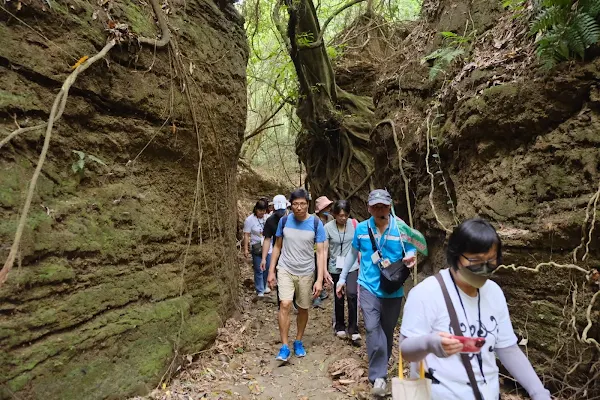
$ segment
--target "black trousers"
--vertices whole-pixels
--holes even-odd
[[[335,299],[334,306],[334,331],[347,331],[349,335],[358,333],[358,307],[357,286],[358,270],[349,273],[346,280],[346,294],[340,298],[334,295]],[[347,298],[348,310],[348,324],[346,327],[345,318],[345,298]],[[340,274],[331,274],[335,288],[340,277]]]

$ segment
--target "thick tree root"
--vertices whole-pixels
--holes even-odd
[[[170,39],[170,33],[165,15],[162,9],[157,0],[150,0],[155,16],[156,15],[159,25],[161,29],[161,39],[152,39],[144,37],[139,37],[138,42],[142,44],[147,44],[152,46],[156,48],[163,48],[169,43]]]

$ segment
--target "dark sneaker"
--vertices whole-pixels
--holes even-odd
[[[290,350],[288,346],[284,344],[285,345],[282,345],[278,354],[276,358],[276,360],[287,362],[289,359],[291,354]]]
[[[297,357],[304,357],[306,356],[306,352],[303,346],[303,345],[302,341],[296,340],[293,345],[294,349],[294,352]]]

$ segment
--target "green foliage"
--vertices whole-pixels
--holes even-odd
[[[525,12],[527,3],[527,0],[503,0],[502,3],[502,7],[511,11],[515,13],[514,18],[518,18],[522,17],[524,12]]]
[[[83,175],[85,168],[86,161],[89,160],[97,163],[104,166],[108,165],[98,158],[90,154],[87,154],[81,151],[73,150],[71,151],[79,156],[78,160],[73,163],[71,167],[72,171],[81,175]]]
[[[314,36],[312,33],[308,32],[304,32],[296,35],[296,38],[298,46],[306,46],[314,42]]]
[[[444,46],[434,51],[421,59],[421,63],[424,64],[433,61],[433,64],[429,71],[429,79],[434,80],[439,73],[444,71],[458,58],[464,56],[466,47],[472,42],[475,32],[473,32],[468,36],[462,36],[452,32],[440,32],[440,34],[444,39]]]
[[[456,47],[471,42],[472,38],[473,37],[467,36],[461,36],[453,32],[449,32],[445,31],[444,32],[440,32],[440,34],[446,41],[446,42],[449,46]]]
[[[275,126],[263,131],[258,135],[244,143],[241,153],[242,157],[255,167],[269,169],[291,181],[298,182],[298,160],[295,151],[296,136],[302,127],[295,113],[294,103],[300,98],[296,72],[288,53],[286,32],[288,21],[288,13],[285,5],[275,0],[246,0],[235,4],[244,17],[250,51],[247,69],[248,113],[246,134],[252,132],[264,122],[284,101],[288,102],[266,126]],[[332,19],[323,35],[323,40],[327,54],[332,61],[343,57],[347,44],[332,46],[332,40],[353,25],[358,17],[367,11],[367,1],[348,7]],[[417,19],[421,5],[421,0],[391,0],[384,2],[373,2],[374,12],[389,21]],[[350,0],[312,0],[321,25]],[[299,45],[313,43],[317,38],[315,34],[296,32],[296,40]],[[320,90],[318,86],[311,90]],[[280,26],[275,25],[279,19]]]
[[[600,40],[600,25],[598,19],[600,15],[600,0],[582,0],[574,4],[569,0],[544,0],[538,4],[535,10],[535,15],[530,28],[530,34],[537,36],[537,53],[545,68],[551,68],[562,61],[578,57],[583,59],[588,48]]]

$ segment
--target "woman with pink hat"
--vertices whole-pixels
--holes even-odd
[[[325,196],[320,196],[322,197],[317,198],[315,204],[315,213],[321,220],[325,224],[333,220],[333,218],[330,213],[333,201],[329,199]]]

